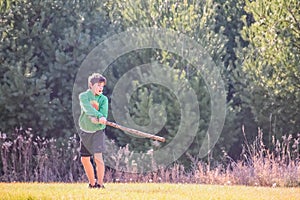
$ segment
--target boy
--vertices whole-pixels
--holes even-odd
[[[104,188],[103,182],[105,167],[102,155],[102,152],[105,151],[105,134],[104,130],[106,126],[106,120],[108,113],[108,101],[107,97],[102,94],[104,87],[106,83],[106,78],[98,73],[93,73],[88,79],[88,85],[89,89],[86,91],[81,93],[79,96],[81,110],[81,114],[79,118],[80,136],[80,149],[81,161],[82,163],[89,182],[89,188]],[[96,165],[96,170],[97,180],[95,179],[95,175],[93,166],[91,162],[91,158],[92,156]]]

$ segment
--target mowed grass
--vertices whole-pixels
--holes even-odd
[[[124,200],[147,199],[151,200],[158,199],[177,199],[188,199],[203,200],[216,199],[235,200],[233,199],[256,200],[262,199],[269,200],[273,199],[284,200],[300,200],[300,188],[280,188],[258,187],[234,186],[207,185],[195,184],[165,184],[145,183],[115,184],[111,183],[106,185],[106,189],[88,189],[86,184],[80,183],[76,184],[62,183],[0,183],[0,199],[7,200],[18,200],[51,199],[55,200],[62,199],[93,199],[91,200],[102,199]]]

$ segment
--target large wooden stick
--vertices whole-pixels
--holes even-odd
[[[140,131],[130,128],[122,126],[113,122],[108,121],[107,120],[106,125],[122,130],[130,133],[135,135],[143,137],[148,138],[162,142],[165,142],[165,138],[158,136],[147,133]]]

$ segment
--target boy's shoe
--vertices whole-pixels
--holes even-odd
[[[99,185],[101,189],[105,189],[105,186],[103,185]]]
[[[100,185],[96,183],[97,184],[93,185],[89,184],[88,188],[100,188]]]
[[[97,183],[95,183],[95,185],[88,184],[90,185],[87,187],[91,188],[104,189],[105,189],[104,185],[101,185]]]

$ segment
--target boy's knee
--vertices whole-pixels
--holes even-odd
[[[102,158],[102,153],[96,153],[94,156],[94,160],[97,166],[98,165],[104,165],[103,156]]]

